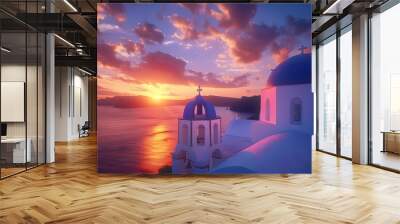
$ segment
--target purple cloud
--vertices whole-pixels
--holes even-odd
[[[123,5],[124,4],[116,4],[104,3],[100,3],[97,8],[98,14],[98,18],[101,20],[105,18],[108,15],[112,16],[118,23],[123,23],[126,19],[126,11]]]
[[[162,43],[164,39],[164,35],[163,34],[160,30],[156,28],[156,26],[150,23],[145,22],[145,23],[140,24],[136,27],[134,29],[134,33],[143,41],[148,44]]]
[[[194,71],[186,68],[187,64],[184,60],[163,52],[158,51],[149,53],[142,56],[142,60],[137,66],[131,66],[129,62],[116,57],[115,45],[105,44],[99,44],[98,49],[98,60],[102,65],[110,67],[121,72],[120,76],[115,76],[115,79],[131,82],[140,83],[162,83],[183,85],[194,84],[199,84],[207,87],[224,88],[234,88],[248,85],[248,80],[249,74],[238,76],[229,81],[221,81],[215,73],[203,73]],[[126,73],[127,77],[121,76],[121,75]]]
[[[254,62],[259,60],[262,56],[262,54],[266,48],[272,45],[278,36],[278,31],[276,27],[263,24],[260,25],[256,24],[252,24],[245,32],[238,34],[237,32],[223,33],[219,35],[222,40],[228,47],[229,51],[231,55],[235,60],[237,62],[245,64]]]
[[[226,28],[234,28],[241,29],[247,27],[250,23],[251,19],[256,15],[257,7],[253,4],[227,4],[218,4],[218,11],[214,10],[210,10],[210,15],[216,19],[221,27]]]
[[[103,65],[112,67],[117,66],[121,68],[129,68],[129,62],[122,60],[116,57],[115,46],[115,45],[103,43],[99,43],[97,47],[97,56],[98,62],[99,62]]]
[[[209,87],[222,88],[234,88],[246,86],[249,84],[248,79],[250,76],[250,74],[244,74],[236,77],[229,81],[222,81],[218,79],[216,74],[210,72],[208,73],[204,73],[191,70],[187,71],[192,74],[189,79],[191,83],[195,84]]]
[[[207,3],[179,3],[180,5],[188,10],[193,14],[197,14],[206,13],[204,12],[209,11],[209,9],[207,5]]]

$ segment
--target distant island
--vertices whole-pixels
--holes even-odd
[[[180,105],[184,105],[192,99],[176,100],[163,100],[155,104],[154,101],[151,97],[143,96],[115,96],[98,100],[98,105],[103,106],[112,106],[118,108],[129,108],[152,107],[167,106]],[[226,107],[233,111],[237,112],[246,113],[250,113],[254,114],[249,119],[259,119],[260,101],[260,95],[247,97],[248,96],[243,96],[240,98],[225,97],[219,96],[203,96],[206,100],[212,103],[216,106],[222,107]]]

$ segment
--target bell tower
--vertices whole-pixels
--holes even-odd
[[[174,153],[173,154],[173,173],[208,173],[210,166],[210,162],[212,154],[217,148],[221,141],[221,118],[217,116],[215,108],[213,104],[205,100],[201,93],[202,89],[199,85],[197,91],[198,92],[197,96],[185,106],[183,116],[178,119],[178,142]]]

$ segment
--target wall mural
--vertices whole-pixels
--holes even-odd
[[[256,4],[194,3],[152,4],[100,3],[98,7],[98,172],[160,174],[231,174],[254,173],[311,173],[311,137],[313,133],[313,97],[311,87],[311,6],[307,4]]]

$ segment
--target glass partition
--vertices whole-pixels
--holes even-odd
[[[318,117],[318,149],[327,152],[336,154],[336,142],[336,97],[337,93],[336,88],[337,77],[336,66],[336,36],[333,36],[318,46],[318,72]]]
[[[38,33],[38,53],[37,76],[37,116],[38,114],[37,121],[37,161],[38,165],[45,163],[46,156],[45,146],[46,148],[45,141],[45,123],[46,125],[45,116],[45,109],[46,89],[45,91],[46,86],[45,81],[46,81],[45,74],[46,57],[45,46],[46,43],[45,34],[41,33]]]
[[[38,37],[37,33],[28,31],[27,34],[27,53],[28,51],[27,60],[27,95],[26,102],[27,106],[26,109],[28,118],[27,121],[27,150],[31,151],[30,156],[30,160],[27,164],[27,168],[33,167],[37,165],[37,155],[38,143],[37,138],[38,126],[37,121],[38,123],[38,110],[37,106],[38,104],[37,99],[38,87],[37,89],[38,79],[38,65],[37,67],[38,58],[37,54],[38,52],[37,45]]]
[[[398,57],[400,50],[399,39],[400,41],[400,33],[397,27],[400,20],[400,4],[399,4],[379,14],[374,15],[371,19],[371,70],[371,78],[370,119],[371,123],[370,128],[370,135],[372,143],[371,154],[371,162],[376,165],[396,170],[400,170],[400,102],[399,98],[400,94],[400,65]]]
[[[1,141],[1,161],[2,159],[1,174],[4,177],[26,170],[26,162],[30,162],[30,151],[26,149],[27,145],[26,138],[27,129],[26,122],[26,92],[27,88],[26,81],[27,74],[26,59],[27,54],[26,49],[26,32],[14,32],[4,33],[1,34],[1,45],[2,49],[1,64],[1,107],[0,105],[1,115],[2,134]]]
[[[352,158],[352,37],[351,26],[341,31],[340,42],[340,82],[340,92],[339,90],[340,98],[340,155],[348,158]]]
[[[45,35],[34,28],[13,17],[13,13],[9,14],[0,12],[0,45],[1,49],[0,66],[0,88],[1,92],[0,103],[1,138],[0,151],[0,178],[4,178],[36,166],[45,163],[45,71],[44,67],[45,63]],[[23,16],[25,12],[32,13],[37,13],[43,10],[43,1],[0,1],[0,8],[10,10],[19,16]]]

